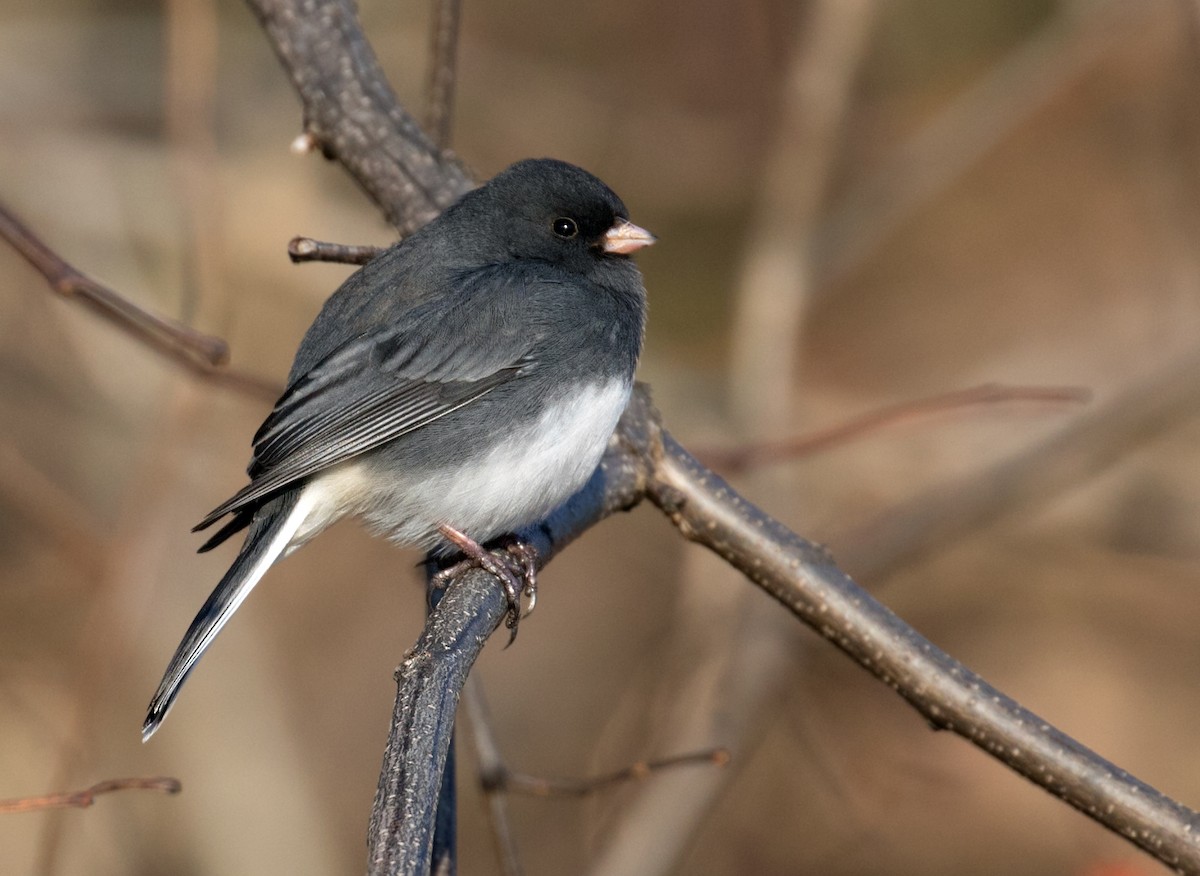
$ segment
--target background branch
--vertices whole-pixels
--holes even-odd
[[[869,0],[817,0],[804,5],[804,22],[789,34],[774,129],[762,164],[733,291],[735,307],[725,395],[729,407],[723,432],[745,441],[792,432],[805,415],[801,365],[814,292],[811,242],[842,151],[853,98],[880,5]],[[664,703],[652,745],[659,750],[691,750],[722,745],[738,754],[730,770],[678,772],[637,788],[619,812],[616,827],[606,835],[589,871],[595,876],[658,876],[674,871],[686,849],[693,844],[704,819],[749,759],[747,752],[782,700],[780,693],[804,674],[797,664],[797,627],[766,600],[744,599],[738,572],[698,551],[683,554],[676,572],[678,584],[667,637],[672,663],[657,674],[650,700]],[[753,473],[743,486],[767,507],[793,513],[804,500],[795,469]],[[714,629],[713,616],[726,619]]]
[[[750,441],[728,448],[700,448],[694,454],[707,465],[731,473],[758,466],[792,460],[877,433],[881,429],[913,420],[962,409],[971,406],[1013,402],[1027,402],[1057,404],[1081,404],[1091,400],[1091,392],[1084,387],[1026,387],[986,384],[873,409],[864,415],[812,433],[774,440]]]
[[[879,580],[945,544],[960,540],[1019,510],[1024,513],[1084,482],[1127,457],[1131,449],[1143,446],[1200,411],[1200,350],[1167,365],[1118,397],[1099,405],[1051,437],[972,476],[949,484],[937,485],[836,537],[837,543],[851,546],[852,558],[847,562],[863,580]]]
[[[151,790],[173,794],[179,793],[182,788],[181,783],[176,779],[168,777],[148,777],[105,780],[80,791],[59,793],[4,800],[0,800],[0,815],[44,810],[54,808],[86,808],[94,804],[96,796],[125,790]]]
[[[8,209],[0,204],[0,236],[11,244],[47,281],[53,290],[66,299],[78,301],[150,349],[205,381],[269,401],[275,401],[281,388],[275,383],[226,367],[229,356],[228,347],[222,339],[202,333],[182,324],[154,314],[139,307],[118,293],[84,275],[51,249]]]
[[[457,74],[457,53],[461,15],[461,0],[434,0],[432,4],[433,12],[430,73],[427,89],[427,109],[425,126],[436,148],[444,152],[450,145]]]

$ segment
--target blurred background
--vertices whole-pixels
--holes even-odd
[[[1088,389],[1092,400],[1010,400],[903,417],[822,450],[729,473],[736,485],[803,535],[828,545],[846,569],[932,640],[1068,733],[1187,805],[1200,803],[1200,597],[1200,394],[1191,378],[1200,336],[1200,6],[1193,2],[914,0],[651,4],[465,3],[454,148],[484,178],[521,156],[554,155],[586,166],[607,181],[661,242],[639,258],[651,295],[651,324],[642,371],[673,434],[723,467],[717,450],[822,430],[874,410],[985,383]],[[100,798],[93,808],[0,816],[0,872],[46,874],[358,873],[394,690],[391,672],[418,633],[423,609],[418,560],[345,522],[273,570],[202,662],[163,729],[144,747],[138,736],[144,708],[179,637],[233,555],[232,547],[197,557],[189,526],[242,484],[250,438],[269,404],[195,380],[51,290],[10,248],[0,249],[0,799],[80,788],[114,776],[167,774],[183,781],[179,797],[132,791]],[[598,774],[649,758],[726,745],[732,765],[678,769],[580,800],[513,798],[509,807],[528,874],[1078,874],[1158,872],[1157,865],[957,738],[932,732],[908,706],[750,586],[689,546],[648,506],[596,528],[544,573],[538,611],[510,650],[491,643],[479,666],[496,734],[512,768],[547,777]],[[301,128],[297,100],[247,8],[230,0],[6,0],[0,30],[0,198],[68,261],[142,305],[228,339],[235,367],[281,382],[302,332],[348,268],[289,264],[284,247],[291,236],[383,245],[395,237],[338,166],[287,149]],[[429,7],[364,0],[363,23],[404,103],[422,109]],[[499,873],[465,734],[460,736],[462,873]]]

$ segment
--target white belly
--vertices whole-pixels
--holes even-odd
[[[304,489],[317,491],[313,509],[293,540],[295,546],[347,512],[361,515],[372,529],[404,544],[429,548],[439,540],[436,527],[446,522],[481,542],[538,521],[581,487],[595,470],[629,398],[631,385],[616,379],[609,383],[592,385],[546,408],[538,422],[509,434],[484,458],[431,477],[416,479],[399,472],[386,479],[368,477],[366,467],[353,460],[318,476]]]

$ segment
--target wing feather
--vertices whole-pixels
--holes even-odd
[[[397,326],[345,343],[292,384],[254,436],[254,456],[249,469],[251,483],[207,515],[194,529],[206,528],[228,513],[243,513],[299,481],[440,419],[537,367],[534,352],[539,338],[536,315],[521,312],[529,300],[521,278],[503,278],[499,284],[484,270],[466,280],[466,293],[453,300],[441,299],[410,310]],[[524,327],[513,343],[495,343],[489,329],[498,323]],[[506,307],[505,318],[498,321],[487,317]]]

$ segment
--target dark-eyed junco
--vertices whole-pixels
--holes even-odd
[[[623,202],[600,180],[569,163],[543,159],[521,161],[466,195],[427,226],[366,264],[331,296],[299,346],[285,392],[254,438],[249,484],[201,521],[200,530],[231,514],[203,551],[248,528],[242,549],[189,628],[153,697],[142,729],[145,740],[158,728],[195,663],[270,566],[345,514],[361,516],[374,531],[401,543],[444,554],[477,546],[536,522],[578,490],[594,471],[629,397],[643,336],[646,291],[629,254],[653,242],[653,236],[630,222]]]

